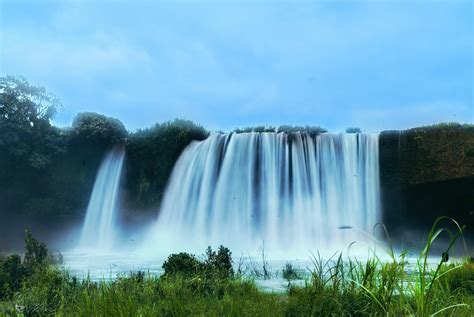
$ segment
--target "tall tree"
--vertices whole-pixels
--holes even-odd
[[[60,131],[52,126],[50,121],[53,116],[61,105],[59,99],[51,93],[47,92],[45,88],[40,86],[31,85],[22,77],[8,75],[0,78],[0,152],[5,160],[12,159],[19,163],[18,160],[28,162],[33,167],[38,168],[42,168],[46,166],[50,160],[50,156],[60,150],[57,143],[55,142]]]

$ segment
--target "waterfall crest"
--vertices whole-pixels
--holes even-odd
[[[331,245],[347,246],[351,241],[361,238],[360,231],[372,233],[373,226],[380,220],[378,142],[378,135],[366,134],[322,134],[315,136],[305,133],[251,133],[213,134],[207,140],[190,144],[181,155],[174,168],[159,213],[155,236],[161,236],[157,240],[178,247],[195,245],[200,248],[206,245],[222,244],[240,250],[250,250],[263,243],[269,250],[285,250],[297,247],[307,250],[324,249]]]
[[[115,219],[118,207],[120,182],[125,154],[124,146],[118,144],[107,152],[100,166],[95,182],[87,210],[82,232],[80,243],[80,248],[90,248],[102,250],[108,250],[112,248],[114,239]]]

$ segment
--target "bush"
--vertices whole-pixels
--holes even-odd
[[[277,131],[279,132],[290,133],[302,132],[307,133],[313,137],[322,133],[328,132],[327,131],[327,130],[321,127],[317,126],[293,126],[283,125],[279,127],[278,127]]]
[[[35,271],[30,275],[26,277],[19,292],[15,293],[14,298],[15,304],[19,306],[24,314],[28,316],[42,316],[55,313],[61,303],[61,296],[63,293],[63,287],[68,279],[64,277],[60,271],[50,266],[44,266],[42,267],[37,267]]]
[[[360,133],[362,132],[360,128],[356,127],[349,127],[345,130],[347,134],[348,133]]]
[[[26,271],[21,261],[21,256],[15,254],[8,257],[4,262],[0,263],[0,299],[5,298],[11,297],[16,291],[20,289],[21,283],[24,279],[26,275]]]
[[[186,278],[199,276],[199,277],[207,279],[226,279],[232,277],[234,274],[232,266],[232,262],[231,251],[227,248],[221,245],[217,251],[213,251],[211,247],[208,247],[205,254],[205,259],[202,261],[198,260],[194,255],[183,252],[177,254],[173,254],[169,256],[162,266],[164,270],[163,277],[178,276]]]
[[[284,269],[283,267],[282,274],[283,278],[289,281],[291,280],[298,279],[300,278],[296,268],[290,263],[286,263]]]
[[[275,132],[276,130],[274,127],[270,126],[256,126],[254,127],[238,128],[233,131],[235,133],[244,133],[255,132],[259,133],[266,132]]]
[[[0,299],[10,297],[21,288],[22,283],[28,278],[33,275],[39,270],[41,270],[47,267],[48,251],[44,243],[37,241],[32,235],[29,230],[26,230],[25,245],[25,254],[23,262],[19,254],[10,255],[4,262],[0,262]]]
[[[167,277],[170,276],[179,276],[188,277],[198,275],[202,270],[202,263],[196,259],[194,255],[184,252],[176,254],[171,254],[163,264],[162,267],[164,270],[163,276]]]
[[[104,116],[96,113],[88,112],[80,113],[75,117],[72,126],[72,133],[74,138],[83,142],[90,142],[111,145],[122,141],[126,138],[128,134],[123,124],[117,119]]]
[[[34,238],[29,230],[26,230],[25,245],[25,251],[24,264],[25,268],[30,269],[30,270],[45,264],[48,256],[48,251],[45,244],[39,241]]]
[[[295,126],[283,125],[277,128],[270,126],[260,126],[241,128],[236,128],[233,132],[238,134],[241,133],[258,132],[256,133],[269,132],[274,132],[281,133],[279,132],[290,134],[299,132],[303,133],[307,133],[314,137],[319,134],[327,132],[327,130],[318,126]]]

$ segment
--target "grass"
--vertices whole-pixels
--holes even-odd
[[[23,288],[9,300],[0,304],[0,313],[13,315],[17,313],[16,305],[24,315],[97,316],[185,316],[193,315],[222,316],[260,315],[266,316],[391,315],[406,315],[427,316],[432,314],[458,316],[472,316],[472,308],[458,304],[474,305],[474,296],[464,278],[474,274],[472,264],[466,263],[455,270],[459,276],[447,278],[449,273],[442,276],[432,292],[430,310],[419,311],[415,298],[405,297],[392,291],[391,283],[382,284],[391,281],[390,277],[399,275],[389,266],[377,271],[373,269],[373,262],[363,265],[344,264],[335,262],[326,267],[334,273],[325,279],[313,277],[310,283],[302,287],[290,287],[288,292],[279,294],[266,293],[259,290],[253,281],[240,278],[218,279],[206,279],[198,276],[192,277],[175,276],[167,278],[138,274],[118,278],[112,282],[76,281],[65,273],[52,268],[43,269],[26,281]],[[347,269],[353,269],[353,275],[346,276]],[[354,281],[348,276],[357,277]]]
[[[313,255],[311,273],[304,286],[296,286],[290,283],[286,292],[272,293],[261,291],[252,280],[241,269],[244,265],[241,260],[236,274],[229,265],[231,258],[231,251],[221,246],[217,252],[207,249],[207,259],[202,260],[182,253],[171,255],[164,266],[165,274],[159,277],[137,272],[108,281],[94,282],[89,279],[79,280],[49,264],[37,265],[35,256],[29,258],[30,272],[22,278],[20,287],[11,292],[3,292],[0,298],[0,315],[41,316],[47,315],[66,316],[293,316],[398,316],[403,315],[426,316],[474,316],[474,264],[471,259],[453,261],[448,258],[451,249],[462,233],[462,229],[454,220],[444,217],[436,220],[426,242],[426,246],[420,253],[414,266],[409,266],[406,251],[397,256],[389,244],[383,246],[391,259],[383,262],[375,252],[369,260],[345,259],[342,254],[336,254],[329,259],[322,259],[319,254]],[[429,266],[428,261],[433,244],[441,234],[447,234],[451,239],[437,265]],[[281,273],[289,280],[297,276],[298,270],[288,263]],[[455,233],[439,226],[444,220],[455,224]],[[262,255],[262,270],[266,269],[265,255]],[[0,277],[8,273],[3,267]],[[250,267],[251,273],[257,269],[255,265]]]

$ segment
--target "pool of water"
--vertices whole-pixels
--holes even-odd
[[[123,252],[106,252],[75,251],[63,253],[63,267],[69,271],[72,275],[82,279],[88,278],[93,281],[112,280],[119,276],[129,275],[132,272],[143,271],[151,275],[158,276],[163,273],[162,265],[167,257],[151,257],[138,254]],[[233,258],[234,262],[234,271],[239,272],[245,277],[255,280],[257,286],[266,291],[280,292],[288,289],[289,283],[302,286],[310,280],[311,272],[314,268],[314,255],[309,254],[306,257],[282,259],[266,258],[264,262],[261,256],[255,255],[247,255]],[[282,272],[288,262],[296,269],[299,278],[295,280],[289,281],[283,277]],[[431,267],[438,263],[439,258],[434,257],[430,257],[428,261]],[[407,258],[409,263],[408,268],[413,268],[416,262],[416,258]],[[265,268],[268,272],[269,276],[263,275],[265,261]],[[327,261],[330,257],[322,258],[323,263]],[[357,259],[364,261],[363,257],[358,257]],[[331,261],[337,260],[333,257]],[[386,256],[385,260],[390,260]]]

